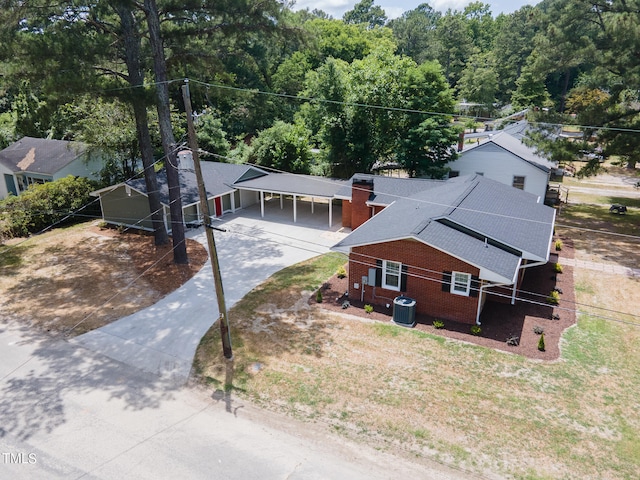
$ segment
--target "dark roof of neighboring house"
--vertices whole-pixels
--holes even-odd
[[[304,175],[285,173],[271,173],[271,174],[248,180],[234,184],[237,188],[250,190],[306,196],[333,198],[336,193],[345,183],[344,181],[315,176]]]
[[[469,152],[477,150],[481,150],[489,144],[495,145],[509,152],[524,161],[546,172],[557,167],[556,164],[537,154],[534,149],[524,144],[520,139],[515,137],[504,131],[500,131],[491,135],[485,140],[478,144],[473,144],[463,150],[459,156],[463,156]],[[455,164],[455,160],[450,163]]]
[[[501,131],[505,132],[521,141],[525,137],[529,130],[531,130],[531,125],[525,120],[520,120],[506,126]]]
[[[87,151],[88,145],[83,143],[60,140],[34,138],[30,137],[24,137],[0,151],[0,163],[14,172],[29,172],[47,175],[53,175],[83,154]]]
[[[412,238],[423,242],[475,266],[493,273],[493,278],[499,278],[510,282],[515,279],[521,260],[547,261],[555,217],[555,210],[536,202],[538,198],[533,195],[478,175],[454,178],[406,198],[399,198],[389,206],[356,229],[333,248],[337,249]]]
[[[344,184],[336,193],[336,198],[347,199],[351,199],[352,185],[353,181],[368,180],[373,180],[373,191],[369,198],[370,203],[378,205],[388,205],[399,198],[410,196],[416,193],[442,185],[443,181],[438,180],[407,178],[391,177],[379,175],[363,174],[358,173],[353,175],[349,182]]]
[[[250,178],[268,174],[256,166],[203,161],[200,166],[208,198],[213,198],[235,191],[234,184],[241,183],[243,178]],[[191,171],[180,171],[180,181],[181,195],[183,207],[199,202],[199,192],[195,174]],[[156,174],[160,193],[161,202],[167,205],[170,203],[168,186],[165,169]],[[136,190],[146,194],[146,186],[144,178],[125,181],[127,185]]]

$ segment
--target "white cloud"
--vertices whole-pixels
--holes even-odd
[[[429,2],[434,9],[443,12],[450,8],[453,10],[461,10],[470,3],[470,0],[432,0]]]
[[[352,0],[298,0],[293,7],[294,10],[299,10],[308,8],[310,10],[319,9],[337,18],[341,18],[343,13],[347,10],[352,9],[356,2]]]

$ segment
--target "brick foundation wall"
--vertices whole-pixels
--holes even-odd
[[[432,316],[439,319],[456,321],[471,324],[475,323],[479,297],[458,295],[442,290],[443,272],[459,271],[476,276],[480,274],[477,268],[420,242],[412,240],[397,241],[352,248],[349,259],[349,297],[360,300],[361,296],[361,288],[355,290],[354,283],[361,284],[362,277],[368,275],[369,268],[376,268],[376,259],[395,261],[408,266],[405,295],[416,300],[416,313]],[[365,287],[364,302],[381,305],[392,304],[395,297],[401,294],[401,292],[369,285]]]

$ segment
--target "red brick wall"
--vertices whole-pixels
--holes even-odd
[[[342,200],[342,226],[347,228],[351,228],[351,202],[348,200]]]
[[[355,229],[363,223],[367,221],[372,215],[371,207],[367,206],[366,203],[369,199],[373,187],[373,183],[358,182],[354,182],[352,186],[351,217],[351,228]]]
[[[439,319],[456,321],[471,324],[475,323],[479,297],[469,297],[442,291],[442,278],[443,272],[457,271],[479,275],[478,269],[464,262],[417,241],[411,240],[403,240],[352,248],[349,264],[349,297],[360,300],[362,288],[354,289],[354,283],[361,283],[362,276],[367,276],[369,268],[376,268],[376,259],[396,261],[408,266],[407,291],[402,293],[416,300],[416,309],[417,313],[433,316]],[[369,285],[365,287],[364,302],[381,305],[392,304],[394,299],[400,292]],[[391,306],[389,313],[393,312]]]

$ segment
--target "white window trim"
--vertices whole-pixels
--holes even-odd
[[[382,287],[389,290],[400,291],[401,287],[402,263],[398,262],[383,260],[382,271]],[[393,285],[386,284],[387,274],[387,267],[388,263],[392,263],[398,265],[397,278],[398,279],[397,286]],[[393,273],[391,274],[395,276],[397,274]]]
[[[451,275],[451,281],[450,292],[457,295],[468,296],[470,295],[472,275],[468,273],[462,272],[457,272],[453,271]],[[456,275],[463,275],[467,277],[466,285],[466,289],[464,292],[459,290],[455,290],[456,282]]]

